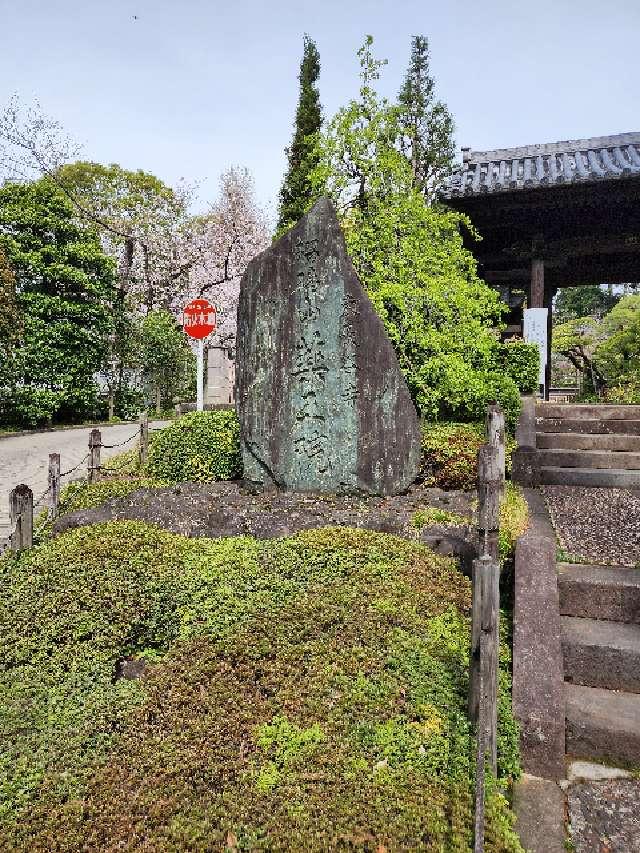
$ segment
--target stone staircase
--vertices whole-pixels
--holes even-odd
[[[640,766],[640,569],[635,568],[558,563],[558,576],[565,686],[566,714],[566,753],[571,757],[629,766]]]
[[[597,487],[640,488],[640,406],[591,405],[575,404],[561,405],[539,401],[535,408],[535,424],[541,484]]]

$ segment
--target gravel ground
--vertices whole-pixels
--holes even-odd
[[[576,853],[632,853],[640,850],[640,780],[612,780],[611,781],[582,783],[572,785],[568,794],[568,809],[570,837]]]
[[[635,566],[640,560],[640,491],[614,488],[590,488],[566,486],[544,486],[543,491],[561,547],[579,562],[628,566]]]

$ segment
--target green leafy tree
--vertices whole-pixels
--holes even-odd
[[[561,288],[554,302],[553,311],[557,322],[563,323],[589,316],[601,318],[614,307],[620,297],[598,285],[588,285],[579,287]]]
[[[415,187],[422,191],[431,200],[443,180],[452,170],[454,155],[454,121],[444,102],[435,99],[435,82],[430,72],[428,39],[423,36],[415,36],[412,41],[411,61],[398,97],[401,134],[399,138],[400,148],[410,164]]]
[[[104,253],[95,234],[79,227],[75,221],[72,205],[48,178],[28,184],[7,184],[0,189],[0,243],[15,275],[18,308],[23,318],[24,330],[21,346],[16,351],[13,388],[2,418],[32,424],[58,418],[77,419],[94,413],[97,403],[97,385],[93,378],[103,365],[112,328],[111,316],[114,295],[112,262]]]
[[[303,53],[299,76],[300,89],[295,121],[295,128],[291,146],[287,150],[288,166],[280,193],[279,216],[277,229],[278,233],[283,233],[302,216],[309,205],[312,195],[312,191],[309,180],[309,173],[317,164],[316,137],[320,130],[322,122],[322,111],[317,83],[320,73],[320,58],[315,42],[305,34]]]
[[[156,412],[161,413],[163,402],[171,403],[174,395],[178,394],[189,384],[195,368],[195,359],[183,332],[178,326],[170,312],[164,309],[158,309],[147,314],[142,323],[141,334],[141,354],[144,373],[153,391],[155,398]]]
[[[596,349],[601,339],[601,330],[599,321],[593,317],[583,317],[573,319],[554,327],[552,339],[552,351],[566,357],[582,378],[583,393],[591,392],[600,395],[605,385],[605,377],[596,362],[594,357]]]
[[[6,393],[12,375],[15,351],[16,347],[20,340],[22,322],[18,306],[16,290],[15,276],[4,251],[0,244],[0,394]]]
[[[519,395],[515,382],[497,365],[499,344],[495,330],[504,309],[497,293],[478,278],[473,256],[463,245],[459,227],[464,218],[451,210],[429,205],[422,191],[416,187],[411,166],[398,145],[402,130],[398,109],[376,93],[374,86],[384,63],[373,56],[370,36],[359,52],[361,67],[360,97],[337,112],[319,141],[320,163],[313,176],[317,194],[328,191],[336,205],[345,233],[348,250],[358,273],[384,323],[419,411],[428,418],[454,417],[467,420],[482,416],[488,400],[500,399],[512,424],[519,412]]]
[[[603,319],[600,327],[602,340],[597,345],[594,355],[595,364],[609,386],[640,385],[640,295],[627,295],[622,298]]]

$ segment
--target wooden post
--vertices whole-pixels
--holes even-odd
[[[480,449],[478,456],[478,549],[480,557],[486,557],[499,562],[499,510],[502,482],[500,476],[498,448],[494,445],[485,444]],[[480,666],[482,623],[482,576],[478,568],[479,562],[475,560],[472,567],[472,616],[468,706],[469,719],[474,723],[478,723],[480,696]]]
[[[528,308],[540,308],[544,307],[544,260],[540,258],[534,258],[531,262],[530,303]]]
[[[480,556],[487,554],[494,559],[498,559],[498,538],[500,497],[502,482],[498,448],[494,445],[485,444],[480,449],[478,455],[478,518],[479,552]]]
[[[10,492],[10,525],[15,527],[11,536],[10,547],[15,554],[23,550],[30,549],[33,545],[33,492],[26,484],[19,484]]]
[[[476,676],[478,687],[478,698],[476,732],[477,739],[474,836],[474,853],[481,853],[484,849],[484,779],[487,760],[493,776],[497,775],[497,698],[499,643],[499,562],[486,555],[474,561],[473,573],[476,580],[474,584],[473,615],[480,623],[480,658],[472,662]]]
[[[497,699],[499,636],[499,583],[500,565],[498,561],[487,556],[479,559],[480,566],[482,597],[481,622],[481,645],[480,658],[481,672],[480,679],[481,687],[480,704],[482,708],[482,718],[484,733],[483,739],[485,754],[488,758],[490,768],[495,777],[497,770]]]
[[[88,473],[88,483],[93,483],[98,482],[100,475],[100,449],[102,445],[101,440],[101,433],[99,429],[95,428],[91,431],[89,442]]]
[[[144,412],[140,413],[139,424],[140,424],[139,447],[139,466],[142,470],[146,466],[148,458],[148,446],[149,442],[148,421],[148,412]]]
[[[51,453],[49,456],[48,481],[49,489],[49,506],[50,516],[52,519],[56,517],[60,498],[60,455],[57,453]]]
[[[505,419],[504,412],[498,403],[487,406],[486,425],[486,431],[488,444],[497,448],[498,452],[498,461],[499,471],[502,483],[501,490],[504,493],[504,485],[506,474],[505,433]]]

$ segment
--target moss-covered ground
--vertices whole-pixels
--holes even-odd
[[[188,539],[136,522],[118,522],[73,530],[19,558],[0,559],[0,739],[0,850],[37,851],[384,850],[467,851],[472,831],[473,738],[465,714],[467,679],[470,589],[454,564],[419,545],[387,534],[332,528],[261,542],[248,538]],[[500,782],[490,787],[487,850],[519,851],[502,787],[517,770],[516,730],[510,713],[508,660],[503,656],[500,683]],[[128,658],[146,658],[148,671],[139,681],[116,680],[117,663]]]

